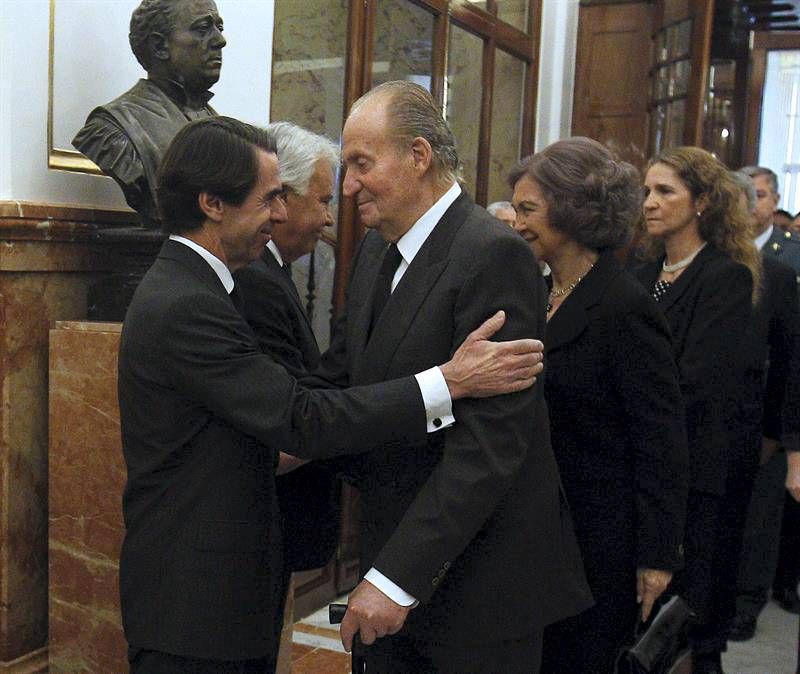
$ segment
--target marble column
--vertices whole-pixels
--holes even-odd
[[[48,335],[56,320],[86,318],[88,288],[120,265],[113,255],[109,257],[96,240],[98,230],[135,225],[134,215],[127,213],[0,200],[0,376],[2,380],[0,412],[0,672],[46,672],[48,621],[47,541]]]

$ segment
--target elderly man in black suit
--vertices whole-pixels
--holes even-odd
[[[753,355],[748,369],[753,387],[750,397],[761,433],[761,456],[746,520],[737,587],[737,613],[728,638],[737,641],[749,640],[755,633],[758,616],[766,603],[776,566],[784,497],[783,485],[786,473],[786,456],[783,449],[796,450],[800,421],[800,402],[792,392],[796,391],[800,374],[795,353],[800,346],[800,317],[798,313],[798,294],[794,271],[780,260],[770,242],[774,236],[770,212],[778,200],[774,186],[775,176],[769,169],[749,167],[733,174],[742,188],[753,223],[756,242],[762,251],[763,273],[762,295],[754,309],[748,347],[744,351]]]
[[[446,364],[393,381],[345,390],[308,390],[259,348],[257,338],[237,309],[240,295],[230,274],[261,255],[273,225],[286,219],[274,140],[268,133],[226,117],[193,121],[178,132],[168,149],[158,175],[158,204],[169,239],[138,287],[124,321],[119,354],[119,395],[122,441],[128,476],[122,505],[126,529],[120,560],[121,607],[132,672],[267,672],[273,670],[281,622],[284,580],[281,533],[273,476],[282,450],[306,459],[337,456],[379,447],[397,448],[400,456],[425,443],[427,431],[437,425],[439,411],[465,395],[518,391],[530,385],[536,370],[532,341],[497,344],[484,339],[503,322],[499,315],[474,332]],[[431,378],[444,388],[444,401],[430,385]]]
[[[219,79],[226,40],[222,35],[223,23],[213,0],[143,0],[131,16],[129,40],[134,56],[148,74],[147,79],[140,79],[132,88],[109,103],[99,106],[90,113],[84,126],[73,139],[73,145],[92,160],[119,184],[129,205],[140,214],[144,227],[158,227],[158,217],[155,205],[156,172],[167,147],[177,131],[191,120],[217,115],[208,102],[213,95],[209,90]]]
[[[287,219],[273,224],[270,240],[258,259],[234,273],[235,282],[245,296],[243,315],[253,330],[263,351],[271,355],[295,377],[301,377],[316,369],[320,359],[320,353],[311,324],[291,276],[290,265],[299,258],[310,253],[319,241],[323,229],[334,222],[330,206],[333,195],[335,170],[339,162],[339,149],[329,139],[287,122],[275,122],[266,128],[276,139],[280,177],[286,193]],[[326,564],[334,553],[337,542],[338,516],[335,473],[323,464],[311,463],[276,477],[284,546],[284,563],[287,574],[317,568]]]
[[[452,426],[425,441],[370,451],[348,462],[347,471],[361,491],[362,525],[360,535],[363,580],[350,595],[340,634],[349,651],[358,632],[362,646],[357,654],[370,672],[537,672],[539,667],[543,626],[578,612],[591,604],[574,535],[564,507],[541,386],[517,394],[454,404]],[[545,328],[545,286],[532,254],[520,237],[473,203],[456,182],[459,163],[452,135],[430,93],[416,84],[394,80],[372,90],[354,104],[343,130],[344,194],[355,200],[361,222],[369,229],[356,255],[346,308],[321,367],[327,378],[341,383],[365,385],[407,375],[445,358],[467,333],[467,326],[504,307],[509,317],[500,334],[507,338],[540,338]]]

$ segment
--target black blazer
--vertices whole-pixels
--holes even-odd
[[[743,376],[745,368],[741,346],[744,341],[752,310],[752,276],[746,267],[733,261],[728,255],[708,243],[658,302],[671,331],[680,373],[681,388],[685,406],[690,460],[690,487],[695,490],[718,495],[724,495],[729,463],[733,459],[729,431],[730,411],[740,409],[746,392]],[[650,293],[660,273],[662,260],[642,265],[635,269],[635,274]]]
[[[688,482],[688,453],[682,400],[668,326],[653,299],[619,264],[611,252],[606,252],[550,319],[546,329],[545,394],[549,408],[554,449],[590,577],[596,577],[601,584],[608,582],[610,574],[623,574],[628,582],[637,567],[673,570],[682,565],[682,545]],[[619,588],[621,602],[634,594],[635,584]]]
[[[269,249],[265,248],[261,258],[236,272],[233,279],[244,295],[243,315],[255,333],[262,351],[270,355],[296,377],[302,377],[318,366],[320,354],[312,327],[290,275],[278,262]],[[335,472],[316,461],[276,478],[284,547],[284,566],[289,571],[301,571],[323,566],[331,559],[337,544],[339,519]]]
[[[425,442],[367,453],[350,463],[362,493],[361,571],[373,566],[422,602],[410,613],[404,631],[418,639],[451,644],[496,642],[529,634],[532,630],[583,610],[590,601],[573,532],[562,505],[557,467],[550,444],[549,423],[541,385],[523,392],[491,398],[458,400],[454,403],[455,425],[427,437]],[[446,360],[473,329],[499,309],[507,311],[507,322],[494,340],[544,336],[544,285],[535,260],[524,241],[462,194],[445,213],[400,281],[367,340],[374,284],[387,245],[375,231],[366,234],[354,262],[345,313],[337,328],[332,347],[322,358],[326,377],[364,385],[420,371]]]
[[[411,445],[425,441],[425,414],[417,384],[412,377],[374,387],[344,391],[304,389],[259,348],[253,332],[235,308],[217,275],[197,253],[181,243],[168,240],[135,292],[124,323],[120,342],[118,387],[123,450],[128,472],[122,507],[126,529],[120,560],[121,609],[126,638],[131,645],[191,657],[219,659],[257,658],[276,653],[281,611],[278,588],[283,584],[282,547],[273,471],[279,449],[307,458],[333,456],[374,447],[384,441]]]
[[[793,357],[800,335],[800,316],[798,312],[798,294],[794,271],[769,253],[763,253],[762,258],[763,265],[762,290],[759,300],[755,306],[744,352],[749,357],[747,363],[755,389],[751,398],[760,402],[763,394],[763,409],[758,419],[764,436],[779,441],[783,438],[783,419],[800,418],[798,401],[791,402],[786,392],[797,388],[789,380],[798,376],[796,361]],[[791,435],[791,426],[786,432]],[[791,412],[787,407],[791,405]]]

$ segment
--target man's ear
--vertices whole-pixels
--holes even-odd
[[[415,137],[412,142],[411,149],[415,168],[422,174],[426,172],[432,163],[433,155],[431,144],[425,138],[419,137]]]
[[[217,223],[221,222],[224,214],[224,203],[219,196],[206,192],[200,192],[198,196],[198,204],[200,209],[208,220]]]
[[[168,61],[170,58],[170,53],[166,37],[162,34],[158,32],[153,32],[148,35],[147,42],[152,55],[157,59],[161,61]]]

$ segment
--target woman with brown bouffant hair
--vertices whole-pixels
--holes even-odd
[[[641,618],[646,619],[680,563],[688,485],[688,456],[677,365],[672,351],[668,327],[654,299],[618,263],[615,252],[628,241],[632,224],[641,214],[640,175],[632,165],[617,161],[603,145],[586,137],[575,137],[559,141],[520,162],[509,177],[516,214],[515,229],[529,244],[536,257],[550,266],[552,283],[547,305],[545,397],[549,408],[552,445],[574,521],[575,530],[595,605],[582,613],[545,628],[541,674],[612,674],[617,651]]]
[[[748,215],[740,203],[738,187],[726,167],[707,151],[692,146],[665,151],[650,162],[644,181],[644,229],[642,241],[646,261],[634,273],[660,304],[669,325],[675,346],[685,407],[690,457],[690,485],[685,543],[685,565],[672,582],[672,590],[686,599],[697,615],[690,631],[694,673],[721,672],[721,652],[726,648],[727,630],[735,610],[736,569],[746,510],[757,458],[743,455],[735,441],[737,422],[734,411],[741,408],[745,390],[743,358],[737,349],[744,339],[761,278],[760,255],[753,242]]]

